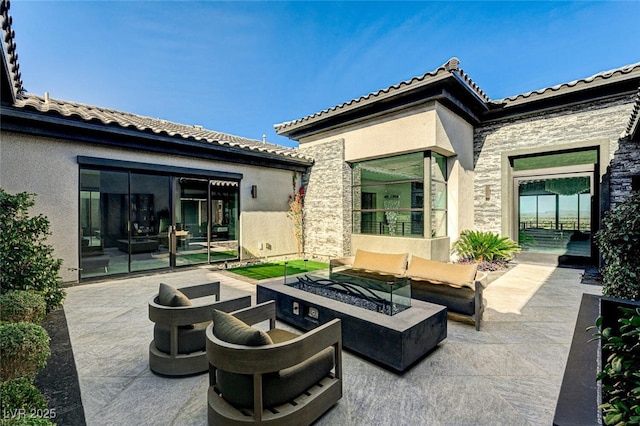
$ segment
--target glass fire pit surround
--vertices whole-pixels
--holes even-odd
[[[407,309],[411,306],[411,288],[409,280],[403,277],[399,277],[369,274],[363,276],[337,271],[319,270],[311,273],[291,276],[287,275],[287,267],[285,262],[285,272],[284,281],[285,285],[345,303],[388,315],[394,315]]]

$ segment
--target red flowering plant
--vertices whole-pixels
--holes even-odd
[[[299,190],[292,195],[289,195],[289,209],[287,216],[293,221],[294,233],[297,242],[298,252],[298,256],[301,256],[303,251],[303,218],[304,196],[305,192],[304,187],[300,187]]]

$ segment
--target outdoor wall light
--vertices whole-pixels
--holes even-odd
[[[485,185],[485,200],[488,201],[490,200],[491,193],[491,189],[490,185]]]
[[[257,199],[257,185],[252,185],[251,188],[251,197],[255,199],[256,197]]]

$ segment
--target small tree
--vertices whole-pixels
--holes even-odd
[[[11,290],[20,290],[37,291],[44,296],[48,312],[60,306],[64,298],[65,293],[61,286],[62,282],[59,272],[63,260],[54,258],[53,254],[54,248],[46,243],[47,236],[51,235],[49,222],[45,215],[28,216],[28,211],[34,204],[35,195],[25,192],[14,195],[9,194],[0,188],[0,292],[5,293]]]
[[[605,265],[601,269],[603,280],[603,294],[608,296],[632,300],[640,300],[640,244],[640,193],[634,193],[628,199],[619,203],[604,216],[602,228],[595,234],[595,240],[600,250]]]

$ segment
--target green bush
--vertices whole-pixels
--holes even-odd
[[[47,237],[51,235],[49,220],[43,215],[29,216],[28,211],[34,204],[35,194],[30,194],[25,192],[14,195],[9,194],[0,188],[0,249],[0,288],[2,293],[12,290],[23,290],[40,292],[45,298],[48,312],[60,306],[64,298],[65,293],[61,286],[62,282],[59,273],[63,261],[53,257],[53,246],[46,244]]]
[[[618,321],[620,323],[619,332],[609,327],[602,329],[603,317],[598,318],[594,328],[600,329],[594,336],[602,341],[602,349],[609,354],[601,370],[597,375],[597,380],[602,381],[602,404],[598,407],[603,410],[603,417],[606,425],[640,424],[640,308],[636,309],[620,307],[621,315]]]
[[[57,416],[55,409],[48,409],[46,400],[39,390],[26,378],[19,378],[4,382],[0,382],[0,399],[2,402],[2,417],[0,421],[0,425],[5,426],[49,426],[54,424],[48,419],[53,419]]]
[[[42,410],[47,408],[46,400],[39,390],[33,385],[29,379],[22,377],[3,382],[0,382],[0,395],[2,402],[2,407],[6,412],[10,410],[14,411],[22,409],[38,409]]]
[[[635,193],[605,214],[602,228],[595,234],[595,240],[600,250],[604,263],[601,272],[603,280],[603,294],[612,297],[640,301],[640,245],[640,193]]]
[[[46,315],[46,303],[44,297],[37,293],[20,290],[16,290],[0,295],[0,317],[3,321],[14,322],[30,322],[39,324],[43,321]]]
[[[16,323],[4,323],[0,324],[0,351],[1,357],[0,372],[1,380],[6,381],[21,377],[27,378],[31,380],[35,379],[36,374],[46,366],[46,361],[50,354],[50,339],[46,331],[40,325],[24,322]]]
[[[33,416],[35,415],[28,414],[24,416],[18,415],[17,417],[5,419],[0,420],[0,426],[55,426],[55,423],[46,418]]]
[[[507,237],[500,237],[498,234],[490,232],[465,230],[461,232],[460,238],[456,240],[452,246],[452,252],[464,259],[468,260],[473,259],[479,262],[492,261],[502,259],[508,260],[513,258],[514,255],[521,250],[520,246],[515,242]]]

